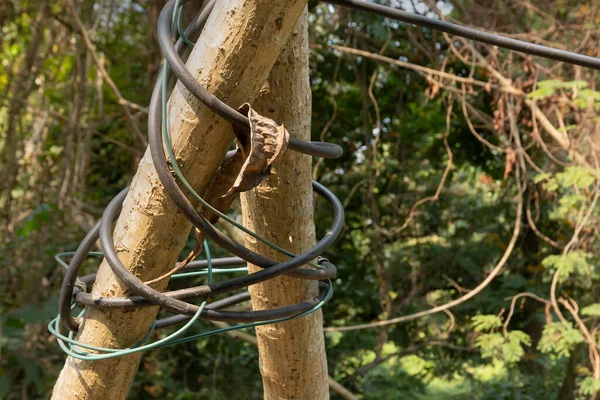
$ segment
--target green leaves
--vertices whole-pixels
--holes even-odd
[[[510,362],[518,362],[525,353],[522,345],[531,346],[531,340],[530,336],[523,332],[519,330],[514,330],[507,333],[507,339],[506,343],[502,347],[502,354],[505,361]]]
[[[558,202],[559,206],[549,213],[549,218],[553,220],[559,220],[563,219],[568,220],[577,218],[579,210],[586,202],[586,197],[580,194],[568,194],[561,197]]]
[[[560,356],[569,356],[570,353],[577,344],[582,343],[584,339],[579,330],[572,327],[571,323],[553,322],[545,325],[543,331],[542,336],[538,344],[537,348],[544,353],[555,353]]]
[[[556,184],[558,184],[560,189],[564,190],[573,188],[584,189],[588,189],[595,183],[599,176],[599,172],[594,169],[575,165],[571,165],[566,167],[563,171],[555,174],[549,173],[544,173],[536,175],[533,179],[533,182],[537,184],[546,181],[551,181],[556,178]]]
[[[596,379],[592,376],[588,376],[580,383],[579,390],[580,393],[585,396],[589,396],[592,395],[597,392],[600,391],[600,380]]]
[[[585,307],[581,310],[581,314],[585,316],[600,316],[600,303],[596,303]]]
[[[510,363],[518,362],[525,353],[522,345],[531,346],[531,337],[524,332],[519,330],[514,330],[507,332],[505,336],[500,333],[486,333],[479,336],[476,340],[476,346],[481,349],[483,358],[503,359],[505,362]],[[493,330],[504,326],[502,321],[497,315],[479,315],[472,318],[474,331],[479,332],[486,330]]]
[[[555,271],[558,271],[557,281],[560,283],[564,282],[573,275],[584,279],[580,279],[584,285],[592,283],[590,279],[593,275],[593,268],[587,261],[591,258],[591,254],[578,250],[567,254],[566,256],[558,255],[552,255],[545,258],[542,262],[542,264],[550,274],[554,274]]]
[[[584,81],[578,80],[568,82],[564,82],[559,80],[554,79],[550,80],[541,81],[537,83],[537,89],[528,94],[528,98],[534,99],[534,100],[546,98],[551,96],[561,89],[565,90],[574,89],[583,89],[587,87],[588,83]]]
[[[400,361],[400,364],[407,374],[412,376],[421,375],[427,374],[429,369],[435,367],[435,364],[422,358],[417,355],[411,355],[403,357]]]
[[[533,182],[537,184],[546,180],[550,179],[553,175],[552,173],[544,173],[536,175],[533,179]]]
[[[569,166],[564,169],[564,171],[556,174],[559,183],[562,188],[576,187],[580,189],[588,188],[595,183],[599,175],[598,171],[591,168],[576,166]]]
[[[0,398],[1,398],[7,394],[9,394],[8,393],[10,389],[11,383],[9,379],[6,375],[2,374],[1,376],[0,374]]]
[[[600,176],[600,172],[594,169],[573,165],[567,167],[561,172],[555,174],[549,173],[538,174],[532,179],[535,184],[542,183],[546,192],[559,192],[558,201],[554,201],[555,207],[547,214],[551,220],[563,222],[573,226],[578,223],[582,209],[589,208],[592,201],[593,192]],[[593,219],[587,222],[588,223],[593,223]]]
[[[505,341],[504,337],[499,333],[489,333],[487,334],[483,334],[476,339],[476,346],[481,349],[483,359],[484,358],[497,358],[501,353],[501,348]]]
[[[525,353],[523,346],[531,346],[531,338],[525,333],[519,330],[515,330],[507,333],[506,337],[499,333],[491,333],[483,334],[476,339],[476,346],[481,349],[481,354],[483,358],[488,358],[503,359],[505,362],[510,363],[518,362]]]
[[[584,89],[577,93],[577,97],[573,100],[573,104],[577,107],[581,109],[587,108],[591,106],[597,106],[600,101],[600,92],[595,90],[588,89]]]
[[[18,235],[22,237],[29,237],[31,233],[39,230],[42,225],[51,221],[52,217],[52,213],[56,210],[56,206],[45,203],[42,203],[41,205],[32,211],[28,217],[24,220],[21,228],[18,232]]]
[[[573,94],[572,105],[578,108],[583,109],[587,108],[590,106],[597,106],[600,101],[600,91],[589,89],[586,81],[577,80],[568,82],[564,82],[559,80],[554,79],[538,82],[536,90],[529,93],[528,98],[535,100],[545,99],[550,97],[561,91],[567,91],[572,90]]]
[[[555,92],[555,89],[550,87],[541,87],[536,90],[531,92],[528,94],[528,98],[536,100],[541,99],[552,96]]]
[[[498,328],[502,326],[502,322],[498,316],[494,315],[477,315],[472,317],[473,327],[476,332],[481,332],[486,330],[490,330]]]

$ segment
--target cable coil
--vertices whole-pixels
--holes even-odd
[[[170,345],[224,331],[219,329],[175,340],[198,319],[244,323],[230,328],[237,329],[282,321],[306,315],[319,309],[332,296],[332,284],[330,279],[336,275],[336,267],[321,255],[330,247],[340,234],[344,223],[343,206],[334,194],[321,184],[313,182],[313,189],[330,204],[333,210],[333,222],[326,235],[310,249],[298,255],[291,254],[245,228],[204,201],[188,183],[177,165],[173,152],[166,122],[167,108],[167,83],[173,75],[203,104],[236,127],[249,130],[249,119],[221,101],[199,84],[187,69],[180,56],[186,45],[194,45],[187,38],[202,30],[214,5],[214,0],[207,2],[185,31],[181,27],[181,10],[188,1],[170,0],[161,11],[158,22],[158,38],[165,62],[154,88],[149,109],[148,134],[152,161],[162,184],[171,199],[192,224],[215,243],[236,256],[211,260],[210,250],[205,239],[204,246],[207,260],[189,262],[174,278],[192,275],[208,275],[208,284],[190,288],[162,293],[145,284],[128,270],[119,259],[112,238],[112,224],[118,217],[129,188],[124,189],[109,203],[101,218],[87,234],[75,252],[58,254],[57,261],[67,269],[59,297],[59,316],[50,322],[49,329],[58,338],[61,348],[73,357],[86,360],[99,360]],[[76,303],[104,309],[128,309],[157,306],[176,315],[154,321],[148,334],[136,345],[128,349],[109,349],[86,345],[73,339],[80,325],[71,313]],[[247,290],[207,304],[207,298],[241,289],[283,275],[310,280],[319,280],[320,293],[317,297],[292,305],[271,309],[251,311],[229,311],[224,308],[249,300],[250,296]],[[171,167],[180,182],[204,207],[250,235],[292,258],[282,263],[256,253],[225,235],[199,213],[183,192],[171,171]],[[88,255],[103,255],[114,273],[134,296],[95,298],[85,290],[95,282],[95,274],[77,278],[79,271]],[[337,145],[320,142],[306,142],[291,137],[287,149],[314,156],[332,158],[341,157],[342,149]],[[213,273],[242,272],[248,268],[231,268],[245,265],[249,263],[262,267],[262,271],[215,283],[211,282]],[[154,330],[185,322],[184,326],[170,336],[150,344],[143,344]],[[179,29],[179,40],[173,45],[172,35],[176,25]],[[90,252],[99,238],[103,252]],[[184,301],[198,298],[205,299],[200,306]],[[77,349],[84,348],[107,354],[91,354]],[[61,258],[66,255],[72,256],[68,266]],[[70,331],[68,335],[61,333],[61,324]],[[165,150],[172,165],[164,158]],[[314,265],[315,269],[302,266],[306,264]],[[310,263],[316,258],[317,264]]]

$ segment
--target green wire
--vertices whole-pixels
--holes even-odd
[[[153,322],[148,333],[135,345],[125,349],[103,348],[82,343],[73,339],[72,331],[66,336],[60,332],[60,315],[49,322],[48,329],[53,335],[58,338],[61,349],[70,356],[77,359],[89,361],[95,361],[124,356],[152,349],[167,347],[201,338],[234,330],[251,328],[268,324],[283,322],[308,315],[321,308],[332,297],[332,281],[328,280],[329,286],[325,298],[312,308],[303,313],[293,316],[273,320],[234,325],[205,332],[177,339],[196,322],[206,305],[206,300],[201,304],[197,313],[181,328],[164,338],[146,345],[142,345],[151,335],[154,331],[156,321]],[[172,278],[194,275],[211,275],[215,273],[247,272],[247,268],[235,268],[212,270],[212,264],[207,257],[207,270],[190,273],[175,274]],[[75,254],[72,252],[66,252],[55,255],[57,260],[63,267],[69,267],[61,257]],[[91,354],[76,349],[75,347],[83,348],[108,354]],[[89,255],[103,255],[103,252],[94,252]],[[74,301],[72,309],[77,305]],[[206,251],[208,257],[211,251]],[[80,318],[84,311],[79,314]]]
[[[51,333],[55,335],[59,340],[59,344],[63,351],[73,358],[89,361],[95,361],[124,356],[136,353],[143,351],[160,347],[184,333],[191,325],[195,323],[206,305],[206,301],[204,301],[192,319],[181,328],[175,332],[168,336],[155,342],[142,346],[123,349],[110,349],[87,345],[72,339],[72,331],[67,338],[60,333],[60,316],[51,321],[48,327]],[[102,352],[106,352],[109,354],[93,354],[74,351],[73,346],[80,347]],[[68,347],[63,342],[69,343],[72,346]]]
[[[216,271],[212,271],[215,273],[228,273],[247,272],[249,268],[245,267],[239,267],[241,268],[236,268],[220,269]],[[202,275],[206,274],[202,271],[196,271],[194,272],[180,273],[172,276],[171,279],[182,278],[194,276]]]
[[[185,187],[203,206],[229,223],[239,229],[272,248],[290,257],[295,257],[295,254],[286,250],[262,237],[251,230],[240,224],[225,214],[216,209],[202,198],[192,187],[182,173],[177,163],[172,147],[172,143],[169,136],[166,118],[166,109],[167,105],[166,96],[166,89],[167,83],[166,76],[168,72],[168,65],[165,64],[163,71],[163,84],[162,97],[163,119],[162,123],[163,133],[163,140],[165,141],[166,149],[172,167],[176,175]],[[308,263],[312,266],[321,269],[324,268],[313,263]]]
[[[312,308],[300,314],[288,317],[273,320],[242,324],[235,325],[206,332],[193,335],[188,337],[175,340],[168,344],[167,346],[178,344],[204,337],[234,330],[237,330],[266,325],[271,324],[288,321],[294,319],[306,316],[314,312],[323,307],[323,306],[331,297],[333,292],[332,289],[332,282],[328,278],[328,290],[324,299]],[[160,347],[166,347],[165,345]]]
[[[63,268],[68,269],[69,265],[61,258],[64,256],[71,256],[75,254],[75,252],[63,252],[55,255],[55,259]],[[104,256],[103,252],[94,251],[87,254],[90,256]]]
[[[182,25],[182,18],[181,20],[182,13],[184,6],[180,6],[178,10],[177,17],[177,25],[178,31],[182,40],[189,46],[192,47],[196,44],[195,43],[190,41],[185,34],[185,32]]]

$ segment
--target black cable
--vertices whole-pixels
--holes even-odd
[[[323,195],[334,207],[334,221],[331,230],[315,246],[291,259],[281,263],[251,274],[221,282],[187,289],[188,293],[193,292],[194,297],[209,297],[265,281],[306,264],[320,255],[336,240],[343,226],[343,210],[342,206],[334,195],[322,186],[314,182],[317,193]],[[184,302],[175,298],[164,294],[148,286],[128,271],[119,259],[112,240],[112,222],[118,217],[126,192],[114,198],[105,210],[100,224],[99,235],[105,258],[118,278],[125,283],[129,290],[147,300],[151,303],[171,312],[188,315],[197,314],[198,306]],[[98,305],[102,304],[105,308],[116,298],[104,298],[94,302]],[[155,165],[157,172],[163,166]]]
[[[162,54],[168,62],[170,69],[181,83],[202,103],[212,111],[238,128],[249,130],[249,119],[216,97],[200,84],[188,70],[179,56],[179,51],[173,46],[171,31],[171,24],[175,3],[169,1],[161,11],[158,22],[157,34]],[[343,151],[341,147],[332,143],[316,142],[307,142],[294,138],[290,138],[288,148],[299,152],[318,157],[327,158],[337,158],[341,156]],[[204,25],[213,6],[213,1],[200,13],[198,26]]]
[[[510,38],[476,29],[426,17],[418,14],[407,12],[378,4],[359,0],[323,0],[328,3],[371,13],[395,20],[412,24],[451,34],[472,40],[504,48],[563,62],[586,67],[600,71],[600,59],[571,52]]]

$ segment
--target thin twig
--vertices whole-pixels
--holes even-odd
[[[532,217],[530,206],[531,199],[528,199],[528,203],[526,209],[526,215],[529,225],[537,236],[543,240],[547,243],[556,248],[560,248],[560,245],[555,241],[543,234],[537,227]]]
[[[485,145],[489,148],[497,151],[501,153],[507,152],[507,150],[491,143],[481,136],[476,130],[471,121],[467,110],[466,101],[466,90],[463,84],[462,89],[462,108],[464,116],[470,131],[476,139]]]
[[[351,54],[378,61],[399,66],[404,68],[423,73],[427,75],[433,75],[456,82],[468,84],[483,87],[491,87],[516,95],[524,95],[523,92],[513,87],[504,87],[494,84],[491,85],[487,82],[477,80],[470,78],[461,77],[453,74],[444,72],[410,63],[398,60],[378,54],[345,46],[329,45],[330,48],[346,53]],[[318,48],[323,46],[311,46]]]
[[[69,0],[70,10],[86,46],[92,57],[98,69],[113,92],[117,99],[118,104],[122,107],[135,133],[138,140],[145,146],[147,146],[147,141],[137,125],[134,117],[129,109],[134,107],[134,103],[129,102],[123,97],[118,88],[100,61],[96,52],[95,47],[90,38],[85,27],[79,17],[73,0]],[[137,109],[144,109],[140,107],[137,107]]]
[[[517,199],[516,216],[512,236],[509,243],[506,248],[504,254],[490,273],[479,285],[470,292],[450,302],[431,309],[408,315],[386,320],[370,323],[339,327],[328,327],[323,330],[327,332],[336,332],[351,331],[374,328],[409,321],[440,312],[449,309],[465,302],[482,292],[495,278],[504,267],[512,253],[517,242],[521,229],[521,223],[523,204],[523,190],[519,183],[519,191]],[[519,171],[518,167],[515,171]]]
[[[514,312],[515,305],[517,300],[522,297],[529,297],[534,299],[547,305],[551,303],[549,301],[539,296],[532,293],[527,292],[523,292],[516,295],[511,298],[511,305],[509,310],[509,314],[508,314],[503,327],[504,334],[506,337],[507,333],[509,324]]]
[[[447,110],[446,121],[446,130],[443,136],[443,141],[448,160],[446,166],[434,195],[423,198],[414,203],[405,222],[398,228],[393,230],[392,235],[396,235],[406,229],[413,219],[414,219],[417,208],[426,203],[439,200],[439,196],[440,196],[446,181],[448,175],[453,165],[453,155],[448,142],[448,137],[450,133],[451,123],[451,117],[454,103],[451,95],[450,99],[450,103]]]
[[[563,166],[568,166],[572,164],[560,160],[553,155],[548,148],[546,144],[540,135],[536,116],[532,118],[533,129],[532,130],[532,134],[534,138],[539,144],[543,151],[548,157],[552,161],[557,164]]]
[[[576,224],[574,233],[571,239],[564,249],[561,257],[566,257],[571,247],[577,243],[580,233],[595,209],[595,206],[600,196],[599,187],[595,186],[595,194],[588,210],[584,214],[585,207],[582,206],[579,212],[578,220]],[[556,292],[558,284],[558,277],[560,270],[557,268],[553,276],[550,289],[550,297],[553,308],[558,317],[563,323],[567,324],[567,321],[560,310],[556,296]]]
[[[599,354],[596,341],[587,328],[579,316],[578,311],[573,304],[561,298],[559,301],[570,313],[574,319],[580,331],[583,335],[588,345],[590,356],[590,361],[593,367],[593,374],[595,379],[600,379],[600,354]],[[574,305],[576,303],[573,301]]]
[[[337,117],[337,110],[338,112],[337,102],[334,96],[331,96],[330,98],[333,105],[333,110],[332,114],[330,118],[325,125],[320,134],[320,141],[325,141],[325,137],[331,126]],[[325,159],[320,157],[314,166],[312,175],[315,180],[318,178],[318,171]]]

